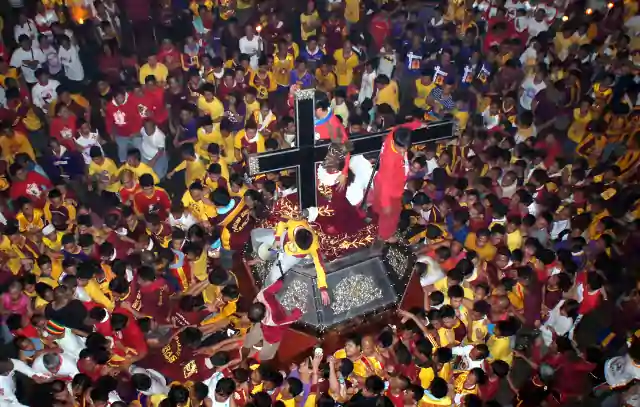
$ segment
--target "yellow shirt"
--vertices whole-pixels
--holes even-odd
[[[227,185],[229,184],[229,180],[230,176],[229,171],[229,166],[226,159],[223,157],[219,157],[217,163],[220,165],[221,169],[221,177],[225,179],[227,181]],[[208,185],[209,184],[209,180],[204,182]]]
[[[88,283],[84,288],[85,292],[88,294],[92,301],[101,305],[110,311],[112,311],[114,307],[114,303],[107,297],[101,289],[99,283],[94,279],[90,279]]]
[[[284,406],[285,407],[296,407],[297,404],[295,398],[292,398],[287,400],[283,400],[282,398],[282,394],[280,393],[278,393],[276,400],[279,401],[281,401]]]
[[[260,110],[260,103],[256,100],[253,101],[255,102],[249,103],[245,102],[246,110],[245,121],[248,121],[252,116],[253,118],[253,113],[259,110]]]
[[[283,247],[286,254],[294,256],[303,256],[310,255],[313,260],[315,267],[318,287],[322,289],[327,287],[326,276],[323,263],[319,256],[319,244],[317,235],[312,232],[313,239],[309,249],[302,249],[296,245],[294,237],[295,230],[300,227],[313,231],[306,220],[289,220],[286,222],[282,221],[277,224],[275,235],[277,241],[286,242]]]
[[[76,219],[76,207],[72,204],[64,202],[61,206],[65,208],[68,212],[69,218],[72,224],[68,226],[67,230],[71,230]],[[48,223],[52,223],[52,219],[51,202],[47,201],[43,210],[45,219]]]
[[[458,123],[458,125],[461,130],[465,130],[469,119],[470,115],[468,111],[461,111],[456,109],[453,113],[454,118],[455,118]]]
[[[56,235],[56,240],[52,240],[45,236],[44,235],[42,239],[45,246],[49,249],[54,252],[59,252],[62,248],[62,238],[64,234],[63,232],[57,232]]]
[[[22,153],[26,153],[31,159],[35,161],[35,154],[33,148],[26,135],[18,131],[14,131],[13,136],[9,137],[5,135],[0,137],[0,147],[2,150],[2,158],[10,164],[13,163],[15,155]]]
[[[428,110],[429,106],[427,103],[427,98],[431,93],[431,91],[435,89],[436,85],[433,81],[428,85],[423,84],[421,77],[416,80],[416,96],[413,100],[413,104],[422,109]]]
[[[400,105],[399,102],[399,97],[398,86],[396,82],[392,80],[388,85],[381,89],[379,89],[376,98],[376,105],[378,106],[383,104],[387,104],[393,109],[395,113],[398,113]]]
[[[99,175],[106,178],[110,178],[118,175],[119,173],[118,167],[115,164],[111,159],[105,157],[103,162],[100,166],[93,161],[89,164],[89,176],[94,176]],[[117,181],[105,187],[106,191],[115,193],[119,192],[121,187],[120,182]]]
[[[118,170],[118,175],[124,170],[129,170],[133,172],[135,176],[139,179],[142,175],[148,174],[152,175],[155,184],[158,184],[160,182],[159,178],[154,171],[150,166],[142,162],[141,161],[137,167],[133,167],[126,163]]]
[[[482,260],[489,261],[493,259],[496,252],[496,248],[488,242],[482,247],[478,247],[476,244],[476,233],[469,233],[464,243],[464,247],[470,250],[474,250],[478,256]]]
[[[435,376],[434,368],[428,368],[422,368],[420,369],[418,377],[420,381],[420,385],[425,389],[428,389]],[[439,371],[437,376],[447,381],[450,379],[452,371],[451,363],[445,363],[440,371]]]
[[[345,0],[345,7],[344,16],[347,21],[351,23],[358,23],[360,15],[360,0]]]
[[[382,370],[382,366],[380,362],[374,357],[367,357],[361,354],[361,357],[353,363],[354,368],[352,373],[358,376],[364,378],[368,377],[371,373],[368,371],[372,370],[375,372]],[[347,359],[346,350],[343,348],[336,351],[332,356],[336,359]],[[362,360],[366,358],[366,361]]]
[[[232,197],[238,197],[243,198],[245,193],[248,189],[249,188],[245,185],[243,185],[238,191],[237,193],[232,191],[233,190],[229,189],[229,195]]]
[[[318,12],[314,10],[313,13],[309,14],[309,15],[305,13],[301,14],[300,18],[301,22],[301,34],[302,40],[306,41],[309,37],[317,34],[317,29],[313,29],[306,32],[302,24],[310,24],[319,21],[319,16]]]
[[[218,313],[212,316],[206,318],[202,321],[201,325],[207,325],[215,323],[220,321],[233,315],[237,310],[237,300],[227,302]]]
[[[515,231],[507,234],[507,245],[510,251],[513,251],[522,247],[523,240],[521,231],[519,229]]]
[[[487,342],[487,345],[489,349],[490,355],[489,361],[501,360],[511,365],[513,358],[513,352],[511,348],[511,341],[509,337],[501,337],[491,336]]]
[[[203,281],[208,279],[207,265],[208,255],[207,250],[203,250],[199,258],[193,261],[191,270],[194,277],[199,281]]]
[[[568,131],[568,136],[572,141],[576,143],[580,143],[583,139],[587,131],[587,127],[589,123],[593,118],[590,110],[585,115],[581,115],[580,108],[575,108],[573,111],[573,121]]]
[[[188,189],[184,194],[182,198],[182,202],[183,206],[189,210],[196,220],[200,222],[208,220],[210,218],[214,218],[217,214],[215,206],[207,204],[203,201],[195,201],[192,197]]]
[[[215,126],[214,127],[211,133],[207,133],[204,127],[200,127],[197,131],[197,141],[194,146],[196,154],[201,157],[207,157],[208,155],[207,149],[208,145],[213,143],[217,144],[221,147],[223,147],[224,141],[221,134]]]
[[[197,158],[191,161],[184,160],[172,171],[178,172],[186,169],[185,180],[186,186],[189,187],[194,181],[199,180],[203,180],[206,175],[206,169],[202,161]]]
[[[471,321],[470,327],[471,331],[471,342],[466,337],[463,342],[466,344],[475,344],[484,343],[484,339],[487,337],[488,331],[486,323],[482,320]],[[476,331],[480,331],[481,335],[479,337]]]
[[[337,77],[335,73],[330,70],[325,76],[320,68],[317,68],[315,72],[315,78],[318,88],[325,92],[329,92],[334,90],[337,86]]]
[[[336,62],[335,69],[337,77],[337,82],[338,86],[349,86],[353,79],[353,72],[355,67],[359,65],[359,60],[358,56],[355,52],[351,51],[351,55],[344,59],[343,50],[339,49],[334,52],[334,58]]]
[[[215,120],[223,116],[224,111],[224,107],[218,98],[214,97],[211,102],[207,102],[203,96],[198,97],[197,105],[198,109],[202,110],[206,114],[210,115],[210,117]],[[218,126],[214,124],[214,128],[218,128]]]
[[[287,53],[284,58],[280,58],[278,54],[274,55],[273,70],[273,76],[277,84],[281,86],[289,86],[290,74],[291,71],[294,67],[294,58],[291,54]]]
[[[37,232],[41,231],[44,227],[44,214],[40,209],[34,208],[33,211],[33,216],[32,220],[28,220],[22,212],[18,212],[16,215],[20,232]]]
[[[243,140],[245,137],[245,130],[241,130],[236,133],[234,140],[234,149],[242,150],[244,146]],[[256,151],[259,153],[266,151],[265,146],[265,141],[263,136],[259,133],[257,133],[257,140],[255,141],[256,147]]]
[[[139,78],[140,84],[145,85],[145,78],[148,76],[154,76],[157,82],[166,82],[168,75],[168,68],[163,64],[158,62],[153,69],[148,63],[143,65],[140,67]]]
[[[16,80],[18,80],[19,76],[18,70],[15,68],[11,67],[7,70],[7,74],[0,74],[0,86],[5,87],[5,82],[7,78],[12,78]]]

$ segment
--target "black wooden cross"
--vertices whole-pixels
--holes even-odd
[[[316,164],[322,162],[326,156],[329,143],[316,144],[314,127],[315,117],[315,89],[305,89],[295,93],[295,106],[296,138],[294,147],[276,151],[251,155],[248,160],[249,173],[252,177],[258,174],[280,171],[286,169],[292,169],[296,170],[297,186],[297,191],[302,209],[317,205]],[[416,145],[450,139],[454,137],[454,123],[451,119],[432,123],[428,126],[417,130],[412,133],[412,144]],[[363,154],[379,151],[389,130],[360,136],[351,135],[350,139],[353,145],[352,155]]]

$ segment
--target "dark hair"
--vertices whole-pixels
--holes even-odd
[[[295,242],[301,250],[306,250],[310,248],[313,242],[313,236],[312,232],[304,228],[298,229],[295,233]]]
[[[151,378],[148,375],[140,373],[136,373],[131,376],[131,381],[136,390],[141,391],[145,391],[150,389],[152,384]]]
[[[445,397],[448,392],[448,386],[447,381],[439,377],[435,377],[431,383],[429,387],[429,391],[434,397],[439,399]]]
[[[128,316],[120,313],[113,313],[111,316],[110,320],[111,326],[114,331],[120,331],[124,329],[126,327],[129,320]]]

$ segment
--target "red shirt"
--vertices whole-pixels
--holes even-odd
[[[138,183],[136,183],[134,187],[135,188],[128,189],[130,188],[121,188],[119,192],[121,202],[125,204],[126,205],[128,205],[129,200],[132,199],[135,194],[140,191],[140,188]]]
[[[157,320],[158,323],[165,323],[170,315],[170,308],[171,306],[169,297],[171,292],[166,282],[163,278],[158,278],[154,281],[144,286],[140,286],[137,281],[137,275],[131,285],[130,293],[126,301],[130,304],[131,308],[139,312]]]
[[[157,87],[152,90],[145,90],[146,100],[150,102],[150,107],[155,124],[161,124],[165,123],[168,119],[169,113],[166,107],[164,95],[165,95],[164,88]]]
[[[171,202],[167,193],[163,188],[155,187],[152,195],[148,196],[142,191],[135,193],[133,197],[133,202],[135,210],[140,213],[146,215],[146,214],[157,213],[162,220],[166,220],[171,206]]]
[[[326,45],[327,51],[327,55],[332,56],[333,52],[342,47],[343,39],[343,34],[345,27],[344,21],[338,20],[333,22],[329,20],[323,24],[322,31],[326,36],[327,40]]]
[[[124,259],[128,256],[133,252],[135,248],[133,244],[126,242],[119,237],[115,231],[111,231],[107,236],[106,241],[112,244],[115,250],[115,259]]]
[[[181,55],[179,51],[174,47],[168,49],[161,49],[157,56],[158,60],[166,65],[169,70],[170,71],[181,68]]]
[[[113,99],[110,103],[107,103],[105,115],[105,119],[107,131],[111,134],[123,137],[130,137],[139,133],[142,126],[142,120],[138,108],[138,104],[134,97],[126,93],[124,104],[118,106]]]
[[[588,313],[595,309],[599,304],[601,302],[602,298],[601,292],[599,290],[594,293],[588,293],[586,285],[584,285],[584,290],[583,299],[580,305],[579,309],[579,313],[583,315]]]
[[[392,129],[384,143],[380,154],[379,169],[374,179],[374,193],[380,197],[380,203],[382,207],[391,206],[396,203],[391,201],[399,200],[403,193],[406,182],[408,171],[408,164],[406,154],[402,154],[396,151],[394,147],[393,136],[394,132]]]
[[[233,86],[229,87],[222,81],[218,87],[217,88],[217,92],[216,97],[222,101],[226,100],[227,96],[232,93],[240,90],[236,85],[235,80]]]
[[[373,18],[370,24],[370,32],[377,50],[381,50],[385,38],[389,37],[391,27],[390,22],[387,16],[381,14],[377,14]]]
[[[13,182],[10,189],[10,197],[13,201],[22,196],[29,198],[36,208],[42,209],[45,206],[47,198],[47,191],[52,188],[51,182],[45,177],[34,171],[31,171],[26,174],[25,180],[21,181],[16,179]]]
[[[53,118],[50,125],[50,135],[59,141],[61,145],[72,151],[76,151],[77,147],[74,140],[77,131],[76,122],[77,118],[73,115],[71,115],[66,119],[59,117]]]
[[[39,333],[33,325],[28,325],[26,326],[18,329],[12,332],[14,336],[24,336],[28,338],[39,338]]]
[[[204,319],[206,317],[212,313],[207,310],[194,310],[189,312],[181,310],[178,303],[172,303],[172,313],[170,317],[170,323],[180,328],[186,326],[193,325],[197,325],[201,323]]]
[[[391,402],[392,402],[394,407],[404,407],[404,391],[397,395],[393,395],[390,390],[385,390],[384,395],[388,397]]]
[[[263,334],[264,341],[273,344],[280,342],[289,326],[301,317],[302,313],[300,309],[296,308],[288,315],[286,310],[280,303],[275,295],[283,285],[282,279],[258,293],[257,299],[264,304],[267,310],[266,316],[262,321],[260,326]]]
[[[135,318],[133,318],[128,314],[129,319],[125,327],[120,331],[114,331],[114,338],[126,347],[135,350],[138,354],[147,353],[148,348],[144,334],[138,325]]]
[[[485,383],[480,386],[480,390],[479,394],[480,398],[484,401],[488,401],[494,399],[500,387],[500,379],[496,377],[495,380],[487,379]]]
[[[24,125],[24,120],[30,110],[28,103],[25,98],[25,101],[13,101],[7,102],[8,108],[0,107],[0,121],[10,123],[15,131],[21,132],[28,135],[29,129]]]
[[[141,95],[136,95],[138,94],[131,95],[132,101],[136,104],[137,110],[140,116],[142,124],[146,119],[154,119],[155,121],[153,107],[155,103],[154,98],[148,94],[144,93]]]

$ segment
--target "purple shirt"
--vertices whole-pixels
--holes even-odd
[[[290,78],[289,85],[298,84],[302,88],[311,88],[313,81],[313,76],[307,71],[300,77],[298,71],[294,69],[290,73]]]
[[[230,125],[230,131],[238,131],[243,129],[245,120],[246,112],[246,106],[244,102],[241,101],[236,103],[236,112],[239,117],[230,115],[227,119]],[[225,112],[229,112],[229,104],[226,100],[223,104]]]

